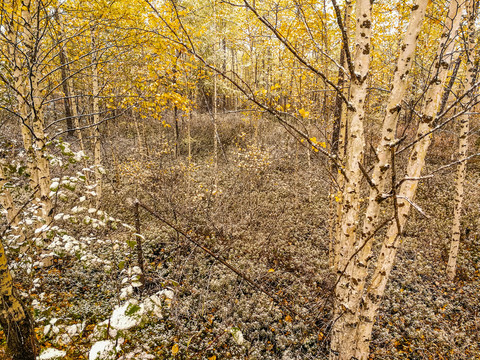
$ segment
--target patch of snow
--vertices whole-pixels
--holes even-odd
[[[45,326],[44,331],[44,336],[45,336],[49,333],[51,329],[51,325],[49,324]]]
[[[54,183],[53,181],[50,187],[50,190],[54,192],[58,190],[59,186],[59,182],[55,181]]]
[[[232,335],[234,340],[238,345],[242,345],[244,342],[244,340],[243,333],[237,328],[232,327],[230,331]]]
[[[120,299],[125,299],[132,295],[133,293],[133,287],[130,285],[126,287],[121,289]],[[128,277],[126,280],[128,281]]]
[[[119,345],[115,346],[115,341],[109,340],[99,341],[94,344],[91,349],[89,353],[89,360],[113,360],[116,358],[116,354],[120,349]]]
[[[60,359],[66,356],[66,351],[62,351],[54,348],[49,348],[45,350],[37,357],[37,360],[49,360]]]
[[[172,300],[174,296],[174,292],[169,289],[164,289],[152,295],[145,300],[143,304],[146,312],[151,312],[160,319],[164,318],[163,317],[163,311],[162,313],[163,308],[170,308],[171,304],[171,300]]]
[[[79,162],[80,161],[84,158],[86,157],[85,151],[81,150],[79,151],[75,153],[74,152],[74,157],[75,161]]]
[[[114,310],[110,319],[110,325],[114,328],[120,330],[126,330],[136,326],[140,324],[142,316],[144,312],[144,308],[143,304],[138,305],[136,301],[130,300],[124,304]]]

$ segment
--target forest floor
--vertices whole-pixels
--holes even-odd
[[[256,123],[235,115],[223,116],[219,122],[220,147],[216,166],[213,155],[213,126],[207,115],[198,115],[192,125],[192,158],[188,159],[187,123],[180,123],[181,139],[175,156],[171,129],[164,129],[161,124],[146,122],[138,130],[131,124],[119,121],[105,130],[103,149],[106,171],[101,213],[87,210],[79,224],[69,214],[79,212],[80,197],[59,200],[57,212],[63,245],[54,249],[53,261],[39,261],[48,245],[35,243],[26,251],[7,246],[20,291],[30,295],[39,340],[43,348],[54,348],[65,351],[68,359],[86,359],[95,341],[112,340],[120,347],[116,359],[324,359],[327,355],[331,320],[333,275],[329,269],[329,251],[335,205],[331,170],[325,159],[296,142],[279,126],[268,122]],[[372,359],[480,359],[480,278],[479,203],[480,161],[468,165],[465,208],[457,277],[454,283],[448,282],[445,273],[454,201],[454,167],[422,182],[416,201],[427,217],[416,211],[411,215],[374,330]],[[164,289],[173,290],[173,298],[163,297],[161,316],[144,317],[134,328],[112,332],[108,320],[116,307],[133,298],[140,302]],[[137,245],[132,241],[135,223],[133,202],[136,198],[174,226],[176,230],[141,208],[139,220],[145,269],[145,287],[136,288]],[[456,143],[442,133],[435,138],[428,171],[450,162]],[[248,280],[239,276],[194,244],[193,239],[239,270]],[[73,169],[61,166],[54,175],[61,178]],[[89,245],[71,252],[72,240]],[[28,271],[21,266],[29,257],[34,266]],[[382,237],[380,233],[374,247],[375,257]],[[108,225],[93,226],[96,217]],[[97,325],[106,320],[105,332]]]

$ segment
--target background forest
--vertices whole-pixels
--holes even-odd
[[[3,0],[0,11],[0,360],[69,359],[109,360],[118,359],[480,359],[480,247],[479,234],[480,205],[479,68],[479,8],[477,0],[344,0],[197,0]]]

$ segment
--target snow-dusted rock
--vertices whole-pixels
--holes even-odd
[[[48,348],[41,352],[41,353],[37,358],[37,360],[53,360],[62,359],[65,355],[66,357],[66,351],[59,350],[54,348]]]
[[[89,353],[89,360],[113,360],[116,358],[116,354],[120,349],[120,345],[115,346],[115,341],[111,340],[107,340],[103,341],[99,341],[94,344],[91,349]]]
[[[143,304],[139,304],[136,300],[131,299],[119,307],[114,310],[110,319],[110,326],[116,329],[121,330],[126,330],[139,325],[141,323],[143,312],[144,314],[144,308]]]

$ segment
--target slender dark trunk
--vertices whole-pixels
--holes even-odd
[[[459,54],[454,64],[454,68],[448,84],[443,94],[440,107],[438,113],[436,114],[441,114],[444,110],[446,106],[449,96],[452,90],[454,84],[456,80],[458,72],[461,62],[462,58],[460,54]]]
[[[343,100],[339,93],[337,94],[335,99],[334,112],[334,121],[332,134],[331,145],[331,153],[338,156],[339,146],[340,131],[342,119],[342,110]],[[343,69],[339,68],[337,80],[337,87],[341,90],[343,86],[345,81],[345,75]],[[340,56],[340,65],[343,67],[345,63],[345,52],[342,46],[342,50]]]
[[[62,86],[64,94],[63,100],[65,111],[65,115],[67,126],[68,136],[74,136],[75,127],[73,119],[72,104],[71,93],[69,87],[69,68],[67,58],[65,51],[65,45],[62,45],[59,54],[59,58],[61,66],[61,74]],[[60,31],[58,42],[62,44],[63,33]],[[59,24],[61,20],[57,12],[56,17]]]

